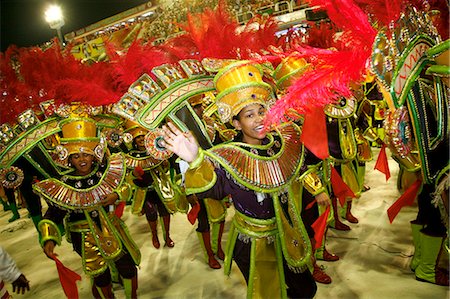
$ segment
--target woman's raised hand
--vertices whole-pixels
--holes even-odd
[[[163,126],[162,129],[164,133],[164,142],[163,146],[177,155],[182,159],[189,163],[195,160],[198,154],[199,147],[197,142],[195,138],[191,132],[181,132],[173,123],[169,122],[168,124]]]

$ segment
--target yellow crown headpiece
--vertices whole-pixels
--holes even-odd
[[[125,129],[125,131],[123,132],[131,134],[132,138],[133,139],[139,136],[146,135],[149,131],[138,124],[138,123],[131,120],[127,120],[124,125]]]
[[[93,119],[87,118],[70,118],[61,122],[60,125],[62,132],[62,138],[60,138],[60,145],[57,146],[58,153],[61,160],[64,160],[72,154],[81,153],[87,153],[95,156],[98,160],[102,160],[106,149],[100,137],[99,137],[96,123]]]
[[[282,90],[286,89],[293,84],[293,81],[299,78],[310,66],[304,58],[299,58],[293,55],[284,58],[274,71],[273,76],[277,83],[277,87]]]
[[[259,65],[250,61],[241,61],[232,63],[220,70],[214,79],[214,83],[219,93],[216,98],[216,103],[219,115],[223,122],[228,122],[242,110],[246,106],[257,103],[267,107],[268,101],[272,95],[272,87],[263,81],[262,76],[263,72]]]

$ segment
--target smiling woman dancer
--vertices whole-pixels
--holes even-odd
[[[267,134],[264,129],[263,123],[267,102],[272,96],[272,88],[262,81],[262,72],[260,66],[246,60],[228,65],[217,74],[214,81],[219,93],[216,99],[219,114],[224,122],[231,121],[239,133],[232,142],[217,145],[208,150],[201,150],[191,132],[181,132],[174,124],[170,123],[163,127],[167,148],[189,163],[189,169],[186,174],[186,193],[195,193],[198,198],[223,198],[230,194],[235,208],[235,213],[229,234],[224,268],[226,275],[230,273],[232,258],[236,262],[247,283],[247,297],[286,298],[312,298],[316,291],[316,284],[308,269],[308,265],[311,261],[311,246],[306,232],[298,212],[298,207],[293,198],[298,190],[298,183],[295,179],[303,162],[303,148],[300,143],[300,129],[292,124],[283,125],[275,132]]]

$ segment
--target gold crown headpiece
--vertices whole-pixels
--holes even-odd
[[[242,110],[246,106],[257,103],[267,107],[269,99],[271,99],[273,94],[271,86],[262,80],[263,72],[261,68],[257,63],[249,61],[240,61],[229,64],[218,72],[214,79],[214,83],[218,93],[216,100],[219,116],[223,122],[228,122]]]
[[[126,120],[124,124],[125,129],[124,133],[127,134],[125,133],[131,134],[132,138],[133,139],[139,136],[141,136],[146,135],[149,131],[138,124],[138,123],[131,120]]]
[[[56,146],[60,160],[66,160],[71,154],[82,153],[87,153],[92,155],[100,161],[102,160],[105,153],[106,147],[103,139],[98,136],[98,131],[96,123],[93,119],[87,118],[69,118],[60,122],[60,125],[62,133],[62,138],[60,138],[60,145]]]
[[[277,84],[277,88],[284,90],[291,86],[294,80],[298,79],[304,72],[308,70],[309,66],[310,66],[304,58],[299,58],[294,55],[290,55],[282,59],[281,63],[278,65],[273,74]]]

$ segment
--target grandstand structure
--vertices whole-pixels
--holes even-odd
[[[81,29],[65,34],[64,38],[67,43],[71,45],[71,53],[78,59],[88,61],[98,61],[106,59],[104,44],[108,42],[122,49],[126,48],[137,38],[157,44],[164,42],[169,37],[182,33],[181,28],[177,25],[186,21],[188,13],[197,13],[207,8],[213,8],[218,4],[218,0],[196,0],[192,1],[180,0],[169,2],[160,2],[150,1],[141,5],[105,19]],[[279,21],[281,31],[292,27],[301,26],[312,13],[311,8],[301,0],[280,0],[276,1],[262,0],[227,0],[227,6],[229,11],[239,24],[244,25],[256,16],[272,16]]]

